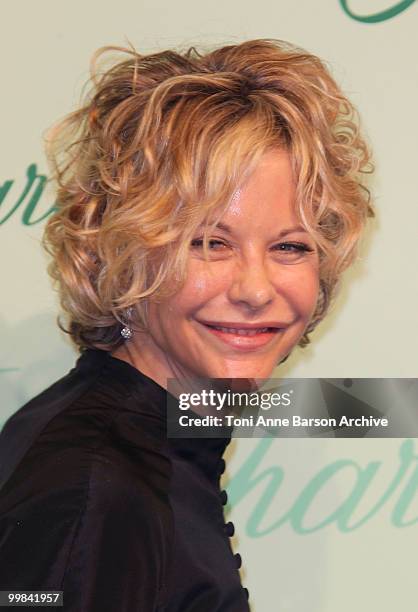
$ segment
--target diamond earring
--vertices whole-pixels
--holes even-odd
[[[125,326],[121,329],[120,333],[122,337],[126,340],[132,339],[133,333],[132,329],[128,326]],[[129,307],[126,312],[126,317],[129,319],[131,316],[133,309],[132,307]]]
[[[125,326],[121,329],[120,333],[122,337],[126,340],[128,340],[132,337],[133,333],[130,327]]]

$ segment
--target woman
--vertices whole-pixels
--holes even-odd
[[[81,352],[75,368],[11,417],[1,433],[0,589],[63,590],[65,611],[248,611],[248,592],[239,581],[240,555],[231,549],[232,522],[224,523],[223,506],[228,500],[218,481],[226,466],[222,456],[230,438],[168,438],[166,428],[167,384],[171,378],[184,390],[203,378],[243,379],[268,378],[277,364],[285,360],[295,346],[307,346],[310,333],[325,316],[342,272],[354,259],[358,240],[367,218],[373,216],[368,189],[362,184],[362,174],[369,169],[369,152],[359,130],[354,109],[318,58],[283,41],[255,40],[200,53],[193,48],[184,53],[168,51],[143,56],[126,49],[127,58],[94,75],[94,85],[83,106],[51,131],[48,146],[58,184],[58,208],[47,224],[44,243],[52,258],[50,273],[58,287],[67,322],[61,323]]]

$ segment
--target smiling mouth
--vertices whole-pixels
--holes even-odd
[[[213,336],[223,343],[239,351],[253,351],[268,345],[283,331],[283,327],[273,326],[269,325],[263,326],[256,326],[256,324],[243,324],[237,323],[234,327],[208,323],[201,321],[201,325]]]
[[[280,328],[274,327],[247,328],[234,328],[215,325],[203,324],[207,327],[225,333],[243,336],[253,336],[264,333],[272,333],[276,332],[280,330]]]

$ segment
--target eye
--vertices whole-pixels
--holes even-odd
[[[208,247],[210,251],[220,251],[224,249],[222,248],[227,248],[227,246],[223,241],[216,239],[209,239],[208,242]],[[203,238],[196,238],[198,239],[193,239],[191,242],[191,247],[197,249],[203,249]]]
[[[312,252],[315,250],[310,247],[305,243],[293,242],[288,242],[284,243],[280,243],[274,246],[273,249],[276,250],[293,253],[296,252]]]
[[[312,253],[316,250],[308,245],[309,244],[298,242],[282,242],[284,243],[279,243],[273,246],[272,249],[276,256],[281,259],[284,263],[289,262],[293,262],[298,261],[302,259],[310,253]]]

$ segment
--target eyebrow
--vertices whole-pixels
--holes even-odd
[[[302,226],[298,225],[293,227],[282,229],[277,236],[277,238],[280,238],[290,233],[295,232],[301,232],[308,233],[306,229]],[[216,224],[215,228],[216,228],[220,229],[230,234],[232,234],[233,233],[231,227],[224,223],[220,222]]]

